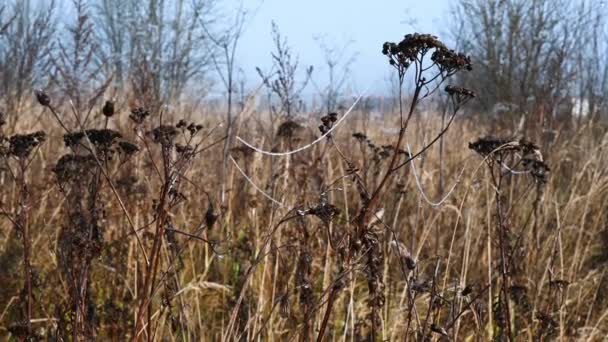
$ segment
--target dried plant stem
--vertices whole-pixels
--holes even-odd
[[[334,287],[331,288],[327,301],[327,305],[325,313],[320,327],[318,336],[316,341],[318,342],[322,342],[329,319],[331,314],[331,310],[335,301],[338,292],[338,288]]]
[[[20,160],[19,175],[17,179],[17,185],[19,189],[19,208],[15,222],[17,230],[21,233],[23,248],[23,267],[25,286],[25,290],[26,296],[25,301],[25,315],[27,331],[27,336],[30,337],[32,333],[32,328],[31,324],[33,300],[32,287],[32,273],[30,257],[31,251],[31,245],[29,227],[29,212],[30,206],[29,199],[30,199],[28,187],[26,181],[26,173],[27,167],[26,160]]]
[[[493,180],[496,206],[497,224],[499,239],[500,259],[501,265],[502,287],[504,306],[503,310],[506,318],[507,332],[509,341],[513,341],[514,337],[511,326],[511,316],[509,290],[510,282],[508,260],[505,237],[506,230],[505,232],[501,195],[502,195],[500,191],[503,179],[501,171],[497,180],[492,169],[490,173]]]

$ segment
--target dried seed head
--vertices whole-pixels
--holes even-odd
[[[190,123],[187,127],[188,132],[189,130],[190,135],[193,135],[198,131],[196,127],[198,126],[193,123]]]
[[[475,97],[474,92],[465,88],[456,86],[449,85],[445,87],[446,94],[447,92],[455,108],[457,108],[463,105],[467,102]]]
[[[129,117],[135,124],[139,125],[143,124],[143,123],[148,116],[150,116],[150,112],[146,109],[142,107],[138,107],[131,110],[131,115],[130,113]]]
[[[193,146],[189,145],[183,145],[178,143],[178,144],[175,145],[176,151],[179,154],[185,157],[189,157],[193,156],[194,148]]]
[[[527,158],[524,158],[522,162],[523,167],[528,170],[537,182],[543,184],[548,181],[548,176],[550,169],[547,164],[540,160]]]
[[[108,129],[88,129],[90,130],[72,132],[64,134],[64,142],[66,146],[71,148],[79,145],[86,134],[91,142],[96,148],[102,152],[107,152],[113,143],[118,139],[122,137],[120,133],[114,130]]]
[[[292,137],[294,134],[302,130],[303,128],[304,127],[295,121],[291,120],[288,120],[280,124],[277,130],[277,137],[281,137],[288,138]]]
[[[150,132],[149,132],[152,136],[154,142],[160,144],[164,147],[168,147],[173,146],[174,141],[178,133],[177,129],[173,126],[167,125],[162,125],[157,127]]]
[[[432,54],[431,60],[437,64],[441,71],[448,74],[452,74],[458,71],[462,70],[471,71],[472,69],[471,58],[461,53],[458,53],[453,50],[449,50],[444,48],[445,49],[438,49]]]
[[[367,141],[368,139],[368,137],[364,134],[360,132],[357,132],[352,135],[356,140],[357,140],[362,143]]]
[[[106,101],[104,106],[102,110],[103,115],[107,117],[112,117],[115,113],[115,105],[113,101],[108,101],[110,100]]]
[[[507,144],[509,140],[497,138],[490,136],[486,137],[480,138],[478,140],[472,143],[469,143],[469,149],[473,150],[482,156],[486,156],[496,150],[502,146]]]
[[[333,123],[337,121],[338,114],[334,112],[328,114],[329,121]]]
[[[51,100],[50,98],[46,93],[41,90],[36,90],[35,93],[37,100],[42,106],[46,107],[50,106],[51,102]]]
[[[88,137],[92,144],[101,149],[108,149],[117,139],[123,137],[120,133],[114,130],[110,129],[90,129],[86,131]]]
[[[398,43],[386,42],[383,44],[382,53],[389,57],[389,63],[394,66],[407,68],[416,59],[419,54],[423,54],[432,49],[447,49],[443,43],[436,38],[438,37],[428,34],[421,34],[415,33],[406,35],[402,41]]]
[[[328,226],[334,218],[341,213],[339,208],[334,205],[327,203],[322,202],[315,207],[310,209],[309,213],[316,216],[320,219]]]
[[[454,96],[470,97],[471,98],[475,97],[475,95],[472,91],[462,87],[447,85],[445,88],[445,90],[449,95]]]
[[[46,135],[43,131],[39,131],[34,133],[28,134],[18,134],[10,137],[9,142],[9,154],[15,157],[20,158],[27,158],[33,149],[43,143],[46,139]]]
[[[138,146],[137,145],[127,141],[122,140],[118,144],[121,152],[128,156],[132,155],[136,153],[140,150]]]

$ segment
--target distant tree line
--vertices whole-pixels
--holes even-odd
[[[0,79],[1,105],[8,115],[18,115],[35,88],[49,88],[57,91],[58,96],[69,98],[79,110],[86,110],[104,94],[116,94],[117,90],[129,89],[134,101],[139,101],[152,107],[180,97],[196,80],[198,84],[206,84],[208,74],[212,66],[213,57],[218,51],[209,38],[216,33],[214,24],[219,18],[215,0],[54,0],[50,1],[32,0],[9,0],[0,6]],[[215,42],[225,38],[218,33]]]
[[[550,128],[557,119],[586,115],[593,118],[597,118],[608,113],[608,37],[606,15],[607,9],[604,1],[576,0],[459,0],[452,7],[453,21],[451,32],[459,48],[472,54],[475,67],[473,72],[462,75],[461,80],[466,86],[477,91],[478,97],[472,105],[475,111],[489,113],[498,108],[514,113],[527,114],[529,123],[536,122]]]

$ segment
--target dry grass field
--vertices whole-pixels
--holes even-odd
[[[109,127],[123,136],[89,135],[101,164],[88,157],[85,142],[79,151],[71,151],[47,108],[39,123],[31,120],[42,109],[33,105],[30,116],[18,122],[16,132],[48,131],[46,140],[28,147],[28,157],[15,157],[14,139],[7,142],[2,169],[0,267],[1,334],[15,338],[26,332],[27,324],[22,320],[29,308],[33,334],[54,341],[73,329],[71,292],[84,285],[86,304],[82,330],[91,338],[121,341],[133,335],[146,281],[146,260],[158,245],[158,269],[150,303],[151,340],[313,340],[324,325],[324,340],[401,340],[406,337],[433,340],[489,340],[507,330],[501,298],[504,279],[508,281],[510,324],[518,340],[569,340],[600,341],[608,332],[607,215],[608,176],[606,172],[608,136],[602,124],[586,123],[549,140],[533,135],[550,170],[544,184],[523,166],[491,165],[488,158],[468,146],[487,133],[489,125],[471,117],[458,117],[445,136],[441,163],[437,146],[399,171],[387,186],[367,234],[378,240],[373,261],[364,246],[348,260],[344,260],[352,247],[353,224],[362,201],[358,181],[371,187],[379,181],[392,153],[385,145],[395,139],[385,130],[394,123],[368,119],[356,112],[327,139],[302,152],[286,156],[266,156],[236,143],[230,154],[238,167],[230,163],[224,203],[218,198],[222,135],[216,128],[217,122],[209,118],[198,121],[200,127],[180,125],[178,112],[163,118],[164,126],[158,126],[159,115],[151,115],[141,126],[129,121],[129,110],[119,110],[107,123],[100,112],[88,127]],[[318,118],[272,126],[255,118],[258,114],[249,109],[236,129],[238,135],[260,147],[284,151],[315,139]],[[432,116],[414,121],[406,139],[413,152],[440,129],[440,120]],[[25,225],[27,230],[31,284],[25,285],[23,266]],[[502,278],[501,237],[507,254],[508,277]],[[377,310],[379,324],[371,337],[372,311]],[[127,141],[137,143],[139,151],[128,152]],[[370,281],[376,282],[376,299],[370,297]],[[189,145],[201,152],[191,156]],[[497,189],[496,176],[504,179]],[[493,144],[491,150],[510,141]],[[157,241],[158,228],[164,232]],[[2,130],[8,138],[13,132]]]
[[[387,43],[382,50],[404,83],[407,68],[415,65],[413,94],[403,94],[402,109],[377,120],[358,110],[273,119],[247,104],[227,134],[220,113],[201,113],[177,106],[154,111],[120,102],[100,104],[87,113],[38,91],[22,117],[1,122],[0,138],[0,336],[8,340],[197,341],[457,341],[558,340],[602,341],[608,333],[608,219],[606,207],[608,192],[608,130],[599,120],[584,120],[547,132],[531,124],[519,130],[507,120],[497,121],[458,111],[475,97],[469,90],[448,85],[453,75],[471,68],[470,59],[449,49],[431,35],[411,35],[398,44]],[[448,115],[418,115],[417,106],[426,99],[425,89],[434,85],[450,102]],[[427,68],[422,59],[428,53],[435,69]]]

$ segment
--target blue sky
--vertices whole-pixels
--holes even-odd
[[[405,34],[415,31],[435,34],[448,41],[449,0],[443,0],[303,0],[265,0],[260,4],[260,0],[244,0],[246,6],[257,7],[257,11],[248,24],[239,49],[239,64],[243,69],[249,84],[260,81],[254,67],[259,66],[265,70],[269,69],[271,64],[270,54],[273,48],[271,36],[271,23],[273,19],[299,59],[302,66],[315,65],[315,79],[319,83],[324,83],[323,55],[315,37],[322,36],[327,42],[337,42],[336,45],[341,46],[348,41],[352,41],[346,54],[356,53],[356,60],[352,66],[355,89],[363,90],[371,84],[372,92],[382,92],[386,87],[389,67],[380,52],[383,41],[399,41]],[[309,87],[307,92],[314,92],[313,88]]]

